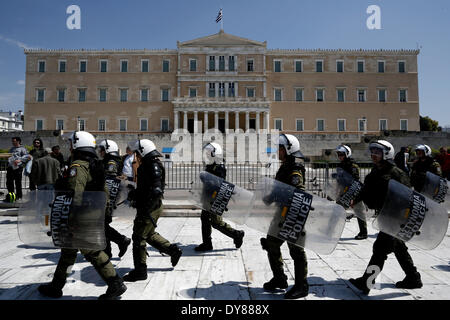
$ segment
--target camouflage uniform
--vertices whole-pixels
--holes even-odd
[[[419,159],[415,161],[412,167],[411,172],[411,183],[414,188],[416,192],[421,192],[424,186],[426,179],[426,172],[429,171],[434,174],[442,177],[442,172],[440,164],[432,158],[427,156],[423,161]]]

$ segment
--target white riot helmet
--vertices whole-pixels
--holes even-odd
[[[220,163],[223,159],[223,152],[222,148],[218,143],[213,142],[206,144],[203,148],[204,155],[206,150],[206,155],[209,163],[215,163],[213,162]]]
[[[417,145],[415,149],[416,151],[418,150],[422,150],[424,152],[425,156],[430,157],[432,152],[430,147],[428,145],[422,144],[418,144],[420,145]]]
[[[69,134],[68,138],[67,139],[71,144],[72,149],[75,150],[91,152],[95,153],[96,141],[95,137],[91,134],[89,132],[83,131],[76,131],[74,132]]]
[[[99,149],[104,151],[108,154],[119,156],[119,149],[117,143],[112,140],[111,140],[103,139],[98,146]]]
[[[395,151],[393,145],[387,141],[383,140],[378,140],[369,144],[369,151],[373,148],[381,149],[383,154],[383,160],[393,160],[394,158],[394,153]]]
[[[298,140],[295,136],[288,134],[281,134],[279,138],[279,146],[284,146],[285,150],[286,150],[286,154],[297,158],[304,158],[304,155],[301,153],[300,148],[300,144]]]
[[[352,154],[352,152],[351,148],[346,145],[342,145],[344,144],[340,145],[335,149],[336,154],[337,153],[344,153],[348,159]]]
[[[151,140],[147,139],[143,139],[141,140],[137,140],[133,149],[133,150],[137,152],[143,157],[150,155],[156,157],[162,157],[162,155],[156,150],[156,146],[155,145]]]

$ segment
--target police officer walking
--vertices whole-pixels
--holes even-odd
[[[120,175],[123,167],[117,143],[111,140],[104,139],[98,146],[100,157],[103,161],[106,178],[113,179]],[[112,255],[111,241],[117,244],[119,248],[119,252],[118,256],[121,257],[126,253],[127,249],[131,242],[131,239],[121,234],[110,225],[112,221],[112,214],[115,208],[115,203],[110,203],[105,214],[105,233],[107,246],[104,251],[111,259]]]
[[[351,148],[346,145],[341,145],[336,148],[337,157],[340,161],[338,167],[342,169],[351,175],[354,180],[359,181],[360,177],[359,167],[351,156],[352,152]],[[358,225],[360,230],[359,234],[355,236],[355,240],[360,240],[367,239],[368,235],[366,221],[365,221],[357,217]]]
[[[425,184],[426,180],[426,172],[428,171],[438,176],[442,177],[442,172],[440,164],[436,160],[431,157],[431,149],[428,145],[420,144],[422,145],[417,145],[415,150],[417,158],[415,162],[413,163],[410,176],[412,185],[417,192],[421,192]]]
[[[410,183],[408,175],[396,166],[393,161],[394,157],[394,149],[391,143],[384,140],[379,140],[370,144],[369,148],[374,166],[371,172],[366,176],[363,187],[358,199],[355,199],[354,204],[361,200],[371,209],[375,209],[377,215],[382,208],[388,191],[389,180],[393,179],[409,187]],[[353,285],[367,295],[375,282],[376,276],[382,271],[385,261],[389,253],[394,253],[402,269],[406,275],[404,280],[396,283],[396,287],[410,289],[421,288],[422,284],[420,274],[415,267],[412,259],[404,242],[385,233],[380,231],[373,245],[373,253],[365,272],[362,277],[349,280]],[[369,284],[369,278],[372,278],[372,283]]]
[[[85,191],[106,191],[105,179],[105,175],[103,167],[97,156],[95,148],[96,142],[94,136],[87,132],[83,131],[81,132],[74,132],[69,139],[72,156],[72,162],[69,169],[69,176],[58,181],[54,188],[57,190],[71,190],[77,193],[81,193]],[[83,249],[77,249],[62,248],[60,257],[52,282],[38,286],[39,292],[47,297],[58,298],[62,296],[62,290],[65,285],[68,271],[74,264],[76,260],[78,250],[83,254],[87,261],[91,263],[108,286],[106,293],[100,296],[99,299],[113,299],[118,297],[126,291],[127,287],[123,284],[123,280],[117,274],[107,254],[103,251]]]
[[[303,165],[295,161],[296,158],[304,158],[300,150],[300,144],[298,140],[295,136],[287,134],[282,134],[279,139],[279,159],[283,162],[276,175],[275,180],[277,180],[295,187],[301,190],[305,190],[305,169]],[[284,241],[269,235],[265,238],[261,238],[261,244],[263,249],[267,251],[270,266],[273,273],[273,278],[263,286],[266,291],[274,291],[277,289],[285,289],[288,287],[287,278],[283,269],[283,261],[280,248]],[[309,286],[307,280],[307,260],[305,252],[303,248],[290,243],[288,243],[290,254],[294,262],[295,274],[295,284],[284,296],[285,299],[296,299],[307,296],[309,291]]]
[[[172,267],[175,267],[183,253],[176,244],[172,244],[155,231],[157,222],[163,211],[162,202],[165,184],[165,171],[162,162],[157,158],[163,156],[157,151],[153,142],[147,139],[137,140],[135,147],[137,158],[141,163],[137,170],[137,188],[129,193],[129,198],[138,211],[134,221],[132,240],[133,240],[133,255],[134,269],[124,276],[124,280],[132,282],[147,279],[147,269],[146,260],[147,256],[146,243],[150,244],[162,253],[168,254],[171,258]]]
[[[201,252],[213,250],[211,235],[212,231],[212,227],[231,238],[232,238],[236,248],[240,248],[243,242],[245,231],[233,229],[230,225],[223,221],[222,217],[204,210],[201,211],[201,222],[202,238],[203,242],[199,246],[195,247],[195,251],[199,251]],[[224,164],[222,147],[217,143],[213,142],[207,144],[203,147],[203,151],[208,163],[205,168],[205,171],[214,175],[220,178],[226,179],[226,169]]]

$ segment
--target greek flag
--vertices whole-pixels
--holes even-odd
[[[222,13],[222,9],[220,9],[216,19],[216,23],[220,22],[222,19],[222,15],[223,17]]]

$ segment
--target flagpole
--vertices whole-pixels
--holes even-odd
[[[221,29],[223,32],[223,9],[221,9],[222,13],[221,25]]]

